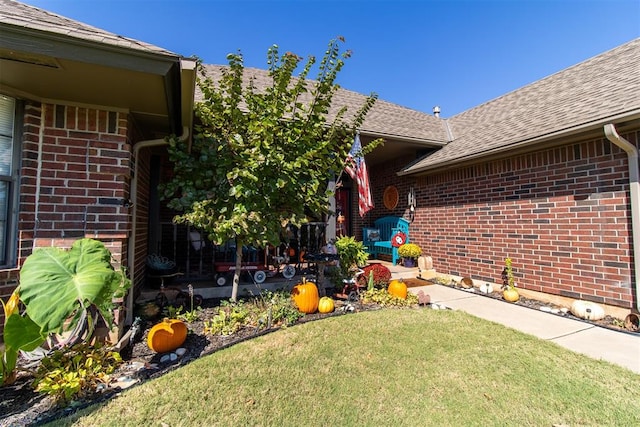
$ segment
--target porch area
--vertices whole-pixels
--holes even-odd
[[[296,270],[296,274],[291,279],[286,279],[280,274],[273,275],[260,284],[256,283],[249,274],[242,274],[238,292],[239,299],[257,295],[264,291],[291,290],[295,284],[301,282],[303,277],[315,283],[326,291],[334,286],[325,273],[322,283],[317,282],[317,271],[313,263],[302,262]],[[190,283],[193,288],[194,294],[200,295],[204,299],[229,299],[231,295],[232,285],[219,286],[213,281],[191,281],[184,276],[175,279],[165,287],[165,292],[186,292]],[[435,275],[435,270],[421,271],[418,267],[409,268],[381,260],[370,260],[369,264],[377,263],[386,266],[391,271],[392,279],[411,279],[419,277],[426,279]],[[154,300],[160,291],[160,288],[145,287],[142,291],[136,302],[140,303]]]

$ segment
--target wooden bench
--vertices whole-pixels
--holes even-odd
[[[374,227],[369,227],[363,228],[363,243],[372,257],[377,258],[381,254],[389,255],[394,265],[397,265],[398,255],[398,248],[392,244],[391,239],[396,233],[401,232],[406,236],[406,243],[409,243],[409,221],[400,217],[387,216],[377,219],[374,223]]]

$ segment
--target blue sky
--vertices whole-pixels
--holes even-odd
[[[185,56],[197,55],[207,63],[224,64],[227,53],[239,50],[243,53],[246,66],[266,68],[266,50],[273,44],[279,45],[281,53],[292,51],[303,57],[311,55],[321,57],[329,41],[338,36],[346,37],[345,47],[354,51],[337,80],[344,88],[367,94],[375,92],[384,100],[429,113],[436,104],[441,107],[443,117],[449,117],[526,85],[613,48],[640,36],[640,0],[431,0],[414,1],[402,0],[121,0],[22,0],[27,3],[118,34],[151,43]]]

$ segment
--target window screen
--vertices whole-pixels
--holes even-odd
[[[14,152],[13,147],[13,141],[15,118],[15,100],[0,94],[0,265],[6,264],[7,260],[7,248],[9,231],[8,228],[10,224],[9,215],[11,202],[12,170]]]

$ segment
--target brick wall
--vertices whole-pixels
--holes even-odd
[[[368,166],[370,178],[370,186],[372,190],[372,196],[374,203],[374,208],[361,218],[358,212],[358,189],[356,183],[352,183],[352,198],[351,202],[352,216],[352,233],[357,239],[362,240],[362,227],[368,227],[373,226],[376,219],[386,216],[393,216],[402,217],[409,219],[408,201],[407,196],[410,188],[415,185],[415,178],[398,177],[396,172],[401,169],[409,163],[415,160],[415,156],[405,156],[388,162],[383,165]],[[397,188],[399,195],[399,200],[395,209],[391,210],[387,209],[384,205],[383,194],[386,187],[392,185]]]
[[[18,268],[0,271],[0,298],[7,299],[17,284],[19,267],[34,248],[47,246],[68,247],[78,238],[89,237],[103,241],[113,254],[116,266],[121,263],[126,264],[127,256],[126,242],[130,231],[130,208],[121,204],[129,199],[131,168],[131,149],[128,136],[128,117],[125,113],[72,106],[26,102],[22,135],[22,157],[20,185]],[[0,325],[4,323],[3,313],[0,313]]]
[[[424,254],[432,256],[435,267],[439,272],[471,277],[478,280],[500,283],[505,257],[512,257],[517,286],[537,291],[594,301],[628,308],[632,306],[633,267],[628,182],[627,154],[604,138],[591,141],[490,162],[411,180],[395,177],[399,164],[390,165],[385,171],[377,170],[373,182],[376,206],[372,219],[390,214],[406,216],[406,196],[409,186],[415,185],[417,200],[417,213],[410,229],[411,240],[422,246]],[[381,197],[385,187],[392,184],[399,186],[400,202],[394,213],[383,208]],[[638,133],[624,135],[638,146]]]
[[[21,228],[26,231],[32,230],[35,237],[59,238],[82,237],[86,235],[109,234],[125,237],[130,230],[129,209],[120,203],[129,198],[131,148],[127,140],[127,114],[69,106],[31,103],[26,106],[20,213]]]
[[[150,148],[139,150],[138,157],[134,160],[138,162],[137,179],[137,184],[136,209],[137,214],[135,227],[136,231],[135,254],[134,258],[135,268],[135,278],[134,289],[136,293],[141,289],[145,279],[146,263],[147,256],[150,252],[148,247],[149,223],[150,165]]]

